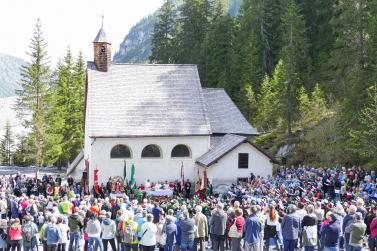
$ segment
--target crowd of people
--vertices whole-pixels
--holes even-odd
[[[37,250],[41,248],[45,251],[81,250],[88,251],[97,250],[106,251],[110,248],[114,251],[152,251],[157,248],[161,251],[183,250],[206,250],[259,251],[272,249],[290,251],[301,249],[307,251],[319,250],[330,251],[334,250],[357,251],[367,248],[372,251],[377,251],[377,177],[375,171],[367,172],[360,168],[342,168],[280,167],[272,177],[261,177],[251,174],[249,178],[231,185],[228,191],[218,192],[210,188],[205,196],[196,194],[188,189],[192,185],[184,184],[185,189],[176,190],[174,185],[170,186],[175,191],[173,196],[159,198],[146,196],[142,190],[130,193],[124,188],[125,194],[120,197],[110,197],[111,190],[104,189],[101,194],[92,195],[85,193],[84,189],[69,176],[66,181],[60,177],[44,176],[39,180],[20,174],[0,177],[0,251],[17,250]],[[148,181],[138,187],[151,186]]]

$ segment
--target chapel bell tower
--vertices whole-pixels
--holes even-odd
[[[102,15],[102,24],[100,29],[93,42],[94,52],[94,62],[98,71],[100,71],[107,72],[110,66],[111,62],[111,43],[107,41],[106,35],[103,26],[103,19],[104,17]]]

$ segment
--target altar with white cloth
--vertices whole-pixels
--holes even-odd
[[[124,198],[128,196],[124,193],[110,193],[110,198],[113,199],[120,198]]]
[[[158,197],[165,196],[169,197],[173,195],[173,190],[171,189],[147,189],[146,192],[147,195],[150,196]]]

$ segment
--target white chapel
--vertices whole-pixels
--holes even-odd
[[[80,179],[85,168],[85,160],[89,161],[89,187],[93,186],[94,169],[98,167],[99,183],[106,183],[109,177],[123,176],[124,162],[130,168],[133,163],[135,167],[135,179],[137,183],[145,182],[148,178],[151,182],[179,180],[181,176],[181,168],[183,164],[184,178],[193,181],[198,173],[202,174],[205,169],[209,180],[214,184],[224,184],[249,177],[251,173],[263,176],[272,175],[273,158],[260,149],[251,142],[252,137],[258,135],[257,130],[250,125],[224,90],[219,88],[202,88],[196,65],[154,64],[116,64],[111,61],[111,44],[107,39],[102,27],[93,41],[94,53],[94,61],[87,64],[87,79],[85,89],[85,145],[83,150],[71,164],[67,172],[75,178]]]

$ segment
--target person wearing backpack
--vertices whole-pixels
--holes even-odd
[[[101,224],[102,236],[102,240],[104,248],[104,251],[107,251],[108,243],[110,242],[111,247],[113,251],[116,251],[115,238],[116,227],[115,223],[111,218],[111,212],[106,212],[106,217],[102,220]]]
[[[134,221],[130,215],[129,214],[125,220],[126,221],[121,222],[120,231],[121,240],[122,244],[122,250],[127,251],[138,251],[138,235],[137,237],[138,224]]]
[[[243,217],[243,213],[241,209],[240,208],[236,208],[234,212],[235,213],[235,217],[233,221],[233,223],[229,230],[228,235],[231,239],[231,250],[234,251],[241,251],[241,241],[243,232],[243,228],[245,223],[245,221]]]
[[[314,249],[317,244],[318,237],[317,232],[318,232],[317,225],[317,218],[315,214],[314,213],[314,206],[312,205],[308,205],[306,209],[308,214],[304,216],[301,224],[302,228],[302,233],[304,250],[307,251],[314,251]]]
[[[36,234],[38,233],[38,229],[37,225],[33,222],[33,218],[30,216],[28,215],[24,217],[24,223],[21,227],[22,237],[23,235],[23,250],[26,251],[33,250],[37,245],[37,241]]]
[[[21,246],[22,236],[20,220],[17,218],[11,222],[11,225],[8,231],[8,234],[10,242],[11,250],[14,251],[17,249],[17,251],[21,251]]]

